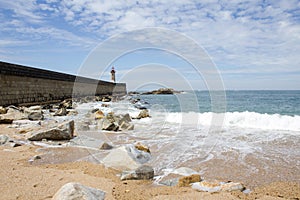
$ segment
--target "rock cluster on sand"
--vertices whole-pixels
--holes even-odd
[[[72,182],[66,184],[59,189],[53,197],[52,200],[104,200],[105,198],[105,192],[101,191],[101,190],[83,185],[79,183],[76,183]]]
[[[94,113],[94,118],[97,120],[99,120],[98,124],[102,130],[111,131],[115,131],[122,130],[126,131],[127,130],[133,130],[135,125],[131,124],[131,120],[132,121],[130,116],[128,113],[124,115],[116,115],[112,112],[106,114],[106,115],[100,110],[99,110]]]
[[[70,121],[64,122],[52,128],[44,130],[34,131],[27,133],[27,139],[33,141],[39,141],[44,139],[51,140],[69,140],[73,138],[74,130],[74,121],[72,120]]]

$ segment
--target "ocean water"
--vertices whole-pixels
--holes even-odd
[[[263,114],[274,114],[287,115],[291,116],[300,115],[300,91],[290,90],[285,91],[279,90],[270,90],[272,91],[265,90],[257,91],[225,91],[226,99],[226,112],[253,112]],[[139,98],[146,102],[150,103],[150,105],[155,105],[157,104],[162,106],[169,112],[198,112],[203,113],[212,111],[211,106],[211,97],[209,91],[186,91],[181,94],[173,95],[140,95]],[[194,98],[194,94],[197,99],[198,107],[191,106],[187,106],[181,107],[179,102],[181,98],[184,104],[188,104]]]

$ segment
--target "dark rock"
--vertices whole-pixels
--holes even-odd
[[[101,107],[109,107],[111,105],[107,104],[101,104]]]
[[[12,124],[12,123],[14,119],[14,118],[4,115],[1,116],[0,114],[0,124]]]
[[[102,125],[102,130],[113,131],[118,131],[119,129],[119,125],[117,123],[113,122],[112,122],[109,120],[105,118],[104,120],[103,118]]]
[[[10,146],[14,148],[17,147],[22,146],[22,144],[17,142],[18,143],[14,142],[12,142],[11,141]]]
[[[138,105],[134,105],[134,107],[140,110],[145,110],[148,109],[144,106]]]
[[[154,170],[151,166],[145,165],[143,165],[132,171],[123,171],[121,176],[121,180],[148,180],[153,179],[154,175]]]
[[[58,190],[53,197],[52,200],[104,200],[105,198],[105,192],[101,191],[101,190],[83,185],[79,183],[67,183]]]
[[[72,119],[71,121],[65,122],[61,124],[56,127],[46,130],[42,130],[30,132],[26,135],[28,135],[27,139],[33,141],[39,141],[43,139],[54,140],[68,140],[73,138],[74,130],[74,122]]]
[[[138,179],[144,180],[153,179],[154,175],[154,170],[151,166],[145,165],[143,165],[141,166],[135,170],[135,171],[137,175]]]
[[[94,108],[96,109],[92,109],[91,112],[91,113],[95,113],[95,112],[99,111],[99,108]]]
[[[39,120],[43,120],[44,118],[44,117],[41,111],[40,112],[36,111],[37,112],[33,112],[29,113],[28,118],[30,120],[34,120],[32,121]]]
[[[113,148],[113,146],[105,142],[99,147],[99,149],[104,150],[109,150]]]

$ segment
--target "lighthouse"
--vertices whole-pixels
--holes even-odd
[[[115,83],[116,82],[115,79],[115,71],[114,67],[112,67],[111,74],[111,80]]]

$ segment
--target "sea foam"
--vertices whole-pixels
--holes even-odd
[[[228,127],[253,128],[271,130],[300,131],[300,116],[291,116],[275,114],[263,114],[252,112],[244,111],[246,112],[226,112],[224,116],[223,126]],[[210,112],[200,113],[190,112],[188,113],[168,113],[166,117],[166,121],[170,123],[192,123],[197,121],[198,124],[204,126],[208,126],[214,123],[212,119],[213,116],[221,118],[222,117],[220,113],[214,113]]]

